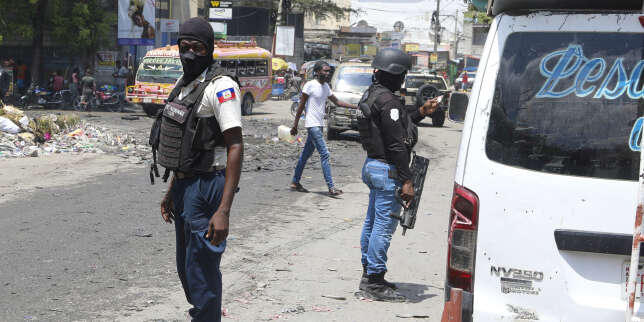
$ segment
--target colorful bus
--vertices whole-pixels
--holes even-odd
[[[256,46],[255,42],[216,42],[213,55],[214,59],[229,72],[237,75],[241,83],[242,115],[251,115],[254,103],[264,101],[270,98],[272,85],[271,56],[270,52],[262,48]],[[156,114],[157,110],[163,107],[176,82],[183,74],[179,54],[178,47],[174,45],[159,48],[149,51],[142,60],[137,71],[135,85],[128,87],[126,97],[129,102],[143,105],[144,112],[151,116]]]

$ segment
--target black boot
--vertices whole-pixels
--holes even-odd
[[[366,297],[376,301],[395,302],[405,302],[406,298],[395,290],[385,284],[384,277],[384,272],[377,274],[371,274],[367,276],[367,282],[365,285],[365,290],[363,291]]]
[[[368,276],[367,269],[366,265],[363,265],[363,272],[361,280],[359,286],[359,290],[363,291],[366,289],[366,285],[368,282]],[[398,289],[396,285],[384,279],[384,275],[383,278],[384,284],[393,289],[396,290]]]

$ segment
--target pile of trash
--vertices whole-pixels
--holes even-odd
[[[138,144],[137,139],[133,136],[126,133],[117,133],[105,128],[100,128],[81,120],[77,114],[68,114],[60,115],[50,114],[32,118],[28,117],[23,111],[12,106],[6,105],[0,109],[0,158],[36,157],[53,153],[73,152],[78,153],[114,153],[119,154],[125,158],[134,158],[137,164],[143,162],[150,152],[150,148],[145,144]]]

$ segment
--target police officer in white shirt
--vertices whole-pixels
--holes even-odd
[[[159,163],[174,174],[168,192],[161,202],[161,213],[164,220],[169,223],[175,222],[177,270],[188,302],[193,305],[189,312],[194,321],[221,321],[222,280],[219,265],[226,245],[229,223],[229,216],[235,191],[239,182],[243,154],[240,91],[235,77],[224,76],[226,72],[213,62],[214,34],[211,25],[203,18],[191,18],[181,25],[178,39],[180,55],[184,73],[169,97],[160,122],[158,153]]]
[[[317,61],[313,68],[316,79],[310,81],[305,84],[302,90],[302,95],[293,126],[291,130],[291,135],[296,135],[298,126],[299,120],[304,109],[306,106],[306,117],[305,124],[308,134],[306,143],[298,161],[290,187],[292,191],[309,192],[301,185],[300,180],[307,161],[316,148],[320,155],[323,173],[329,192],[329,196],[338,196],[343,192],[335,186],[331,175],[330,156],[323,135],[323,131],[326,100],[330,99],[335,105],[347,108],[357,108],[357,106],[338,100],[334,95],[328,84],[331,68],[325,61]]]

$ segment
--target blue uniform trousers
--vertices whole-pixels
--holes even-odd
[[[194,321],[221,321],[222,280],[220,269],[221,258],[226,246],[225,240],[221,245],[214,246],[205,238],[208,228],[209,220],[217,209],[221,201],[225,179],[224,169],[211,174],[201,175],[183,179],[176,179],[171,190],[175,213],[176,251],[177,269],[187,300],[194,307],[189,311]]]

